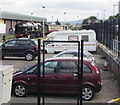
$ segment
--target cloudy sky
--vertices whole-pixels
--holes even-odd
[[[42,6],[45,6],[44,12],[44,16],[46,17],[48,21],[56,21],[58,19],[60,21],[69,21],[73,20],[84,19],[90,16],[96,16],[100,19],[103,19],[104,17],[104,12],[105,14],[105,18],[107,18],[111,15],[113,15],[113,7],[115,7],[115,13],[118,13],[118,4],[119,0],[0,0],[0,7],[2,11],[7,11],[19,13],[30,15],[32,12],[33,14],[33,16],[38,16],[43,17],[43,10]],[[117,6],[112,6],[115,4]],[[65,12],[66,14],[63,13]],[[105,13],[104,11],[105,9]]]

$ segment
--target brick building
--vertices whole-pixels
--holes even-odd
[[[27,15],[23,14],[15,13],[4,11],[0,11],[0,24],[6,24],[6,33],[5,34],[11,35],[9,34],[14,34],[15,27],[16,23],[25,22],[32,22],[30,21],[37,23],[42,23],[43,22],[43,18],[41,17],[31,15]],[[46,22],[46,18],[44,18],[44,22]]]

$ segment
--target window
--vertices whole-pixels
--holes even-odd
[[[84,35],[83,37],[82,35],[82,40],[86,42],[88,42],[89,41],[88,36],[89,35]]]
[[[88,65],[83,64],[83,73],[92,73],[91,69],[87,66]]]
[[[15,46],[16,41],[7,41],[9,42],[5,43],[5,46]]]
[[[53,41],[53,37],[49,37],[46,41]],[[46,46],[48,44],[52,44],[54,42],[45,42]]]
[[[68,41],[78,41],[78,36],[68,36]]]
[[[45,74],[47,74],[54,73],[57,65],[57,62],[46,62],[45,65]],[[27,75],[33,74],[37,74],[38,73],[37,66],[36,64],[35,66],[30,69],[26,72],[24,73]],[[41,65],[41,75],[43,72],[43,65]]]
[[[22,41],[18,41],[17,40],[16,45],[30,45],[31,44],[30,41],[24,40],[26,41],[24,41],[20,40]]]
[[[78,71],[78,67],[77,62],[69,62],[61,61],[63,62],[59,62],[58,67],[58,71],[61,73],[74,73]],[[91,69],[85,64],[83,64],[83,73],[92,73]]]
[[[45,65],[45,74],[54,73],[57,66],[57,62],[46,62]],[[42,73],[43,71],[43,64],[41,67]]]
[[[59,62],[58,67],[59,72],[62,73],[73,73],[77,72],[77,66],[75,62],[69,62],[61,61],[63,62]]]
[[[58,56],[59,57],[72,57],[77,56],[77,53],[71,53],[67,52],[69,53],[64,53]]]
[[[51,41],[53,40],[53,37],[50,37],[46,40]]]
[[[90,67],[85,64],[83,64],[83,73],[92,73],[91,69],[89,68]],[[76,62],[77,66],[78,68],[78,62]],[[81,68],[81,63],[80,65],[80,70]]]
[[[26,72],[25,73],[26,75],[35,74],[36,71],[37,73],[37,65],[33,67]]]

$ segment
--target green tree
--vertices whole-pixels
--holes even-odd
[[[117,14],[113,16],[109,16],[109,18],[107,19],[111,19],[120,17],[120,14]]]
[[[82,24],[93,24],[97,22],[98,21],[97,17],[93,16],[92,16],[88,17],[88,18],[83,20]]]
[[[57,21],[54,23],[57,25],[61,25],[61,24],[58,20],[57,18]]]
[[[84,19],[82,23],[83,24],[88,24],[88,19]]]

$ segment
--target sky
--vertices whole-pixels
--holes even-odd
[[[58,19],[60,21],[71,21],[75,20],[88,18],[90,16],[95,16],[99,19],[104,19],[105,16],[106,20],[109,16],[113,15],[113,10],[115,11],[115,14],[118,13],[118,3],[120,0],[0,0],[0,7],[2,11],[5,11],[17,13],[31,15],[33,13],[32,15],[35,16],[45,17],[47,20],[48,21],[56,21]],[[42,6],[46,6],[45,7],[43,10]],[[112,5],[116,4],[115,5],[115,6]],[[113,9],[114,7],[116,9]]]

